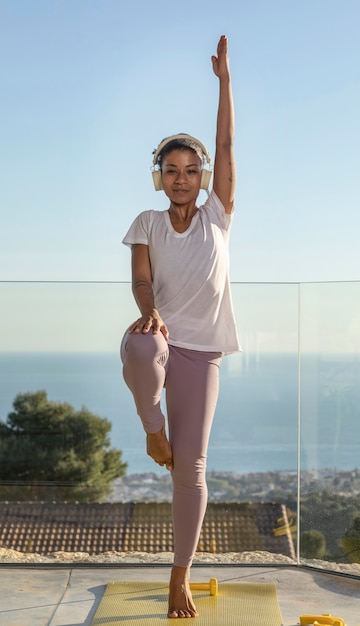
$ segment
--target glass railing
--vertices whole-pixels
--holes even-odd
[[[221,372],[221,390],[210,441],[208,458],[209,516],[198,551],[253,553],[258,563],[285,561],[360,574],[360,385],[360,282],[346,283],[268,284],[233,284],[233,301],[243,353],[224,357]],[[43,535],[50,532],[45,520],[58,508],[60,517],[82,515],[74,524],[94,514],[86,528],[94,543],[104,524],[94,512],[101,505],[126,520],[128,534],[111,547],[103,537],[96,544],[96,552],[124,552],[136,549],[136,527],[130,534],[130,519],[169,514],[171,487],[169,475],[145,454],[144,434],[129,392],[122,379],[119,346],[125,327],[138,315],[128,283],[61,283],[0,283],[0,418],[3,424],[0,440],[0,514],[2,518],[0,550],[15,550],[24,554],[44,552]],[[149,539],[149,551],[166,551],[166,544]],[[74,543],[63,541],[63,552],[79,551],[74,532]],[[102,457],[98,449],[121,451],[119,455]],[[70,405],[67,422],[61,416],[61,403]],[[29,514],[36,518],[30,530],[29,518]],[[153,502],[161,502],[155,515]],[[68,514],[60,508],[66,501]]]
[[[300,423],[300,459],[299,486],[300,510],[299,557],[304,562],[317,563],[321,560],[332,563],[332,568],[360,573],[360,385],[360,283],[344,283],[302,284],[300,290]]]

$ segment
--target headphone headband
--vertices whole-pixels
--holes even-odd
[[[204,156],[207,163],[210,164],[211,161],[210,156],[206,148],[203,143],[196,138],[188,134],[180,133],[181,134],[174,135],[167,138],[162,141],[154,153],[153,162],[153,166],[156,166],[159,154],[167,144],[175,140],[182,139],[186,139],[192,141],[199,146]]]

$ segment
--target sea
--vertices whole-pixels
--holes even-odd
[[[209,445],[207,468],[209,472],[229,472],[240,474],[259,472],[282,471],[350,470],[360,467],[360,356],[352,354],[312,354],[302,355],[283,353],[242,353],[225,357],[221,366],[220,393]],[[17,393],[45,390],[49,400],[69,403],[76,409],[84,408],[111,421],[111,446],[122,450],[122,460],[128,464],[127,474],[154,472],[158,474],[165,472],[146,455],[144,431],[135,410],[132,397],[122,378],[122,368],[118,352],[94,353],[2,352],[0,356],[0,420],[5,423]],[[165,413],[165,399],[162,406]]]

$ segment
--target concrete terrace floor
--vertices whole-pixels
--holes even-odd
[[[169,579],[170,566],[145,565],[88,567],[69,564],[65,566],[0,565],[0,626],[89,626],[102,596],[107,581],[116,580],[163,582]],[[192,581],[208,581],[210,577],[216,577],[220,582],[269,582],[276,583],[280,608],[284,626],[294,626],[299,623],[300,615],[306,613],[318,614],[329,613],[344,620],[348,626],[360,626],[360,579],[296,566],[200,566],[194,565],[192,569]]]

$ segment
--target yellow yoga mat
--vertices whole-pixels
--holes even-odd
[[[184,619],[188,623],[211,626],[282,626],[282,620],[277,597],[276,585],[272,583],[223,583],[219,582],[218,595],[212,596],[206,591],[192,591],[199,617]],[[178,619],[170,619],[166,617],[167,607],[168,583],[114,582],[109,582],[90,626],[119,626],[123,624],[127,626],[161,626],[166,622],[170,624],[178,623]]]

